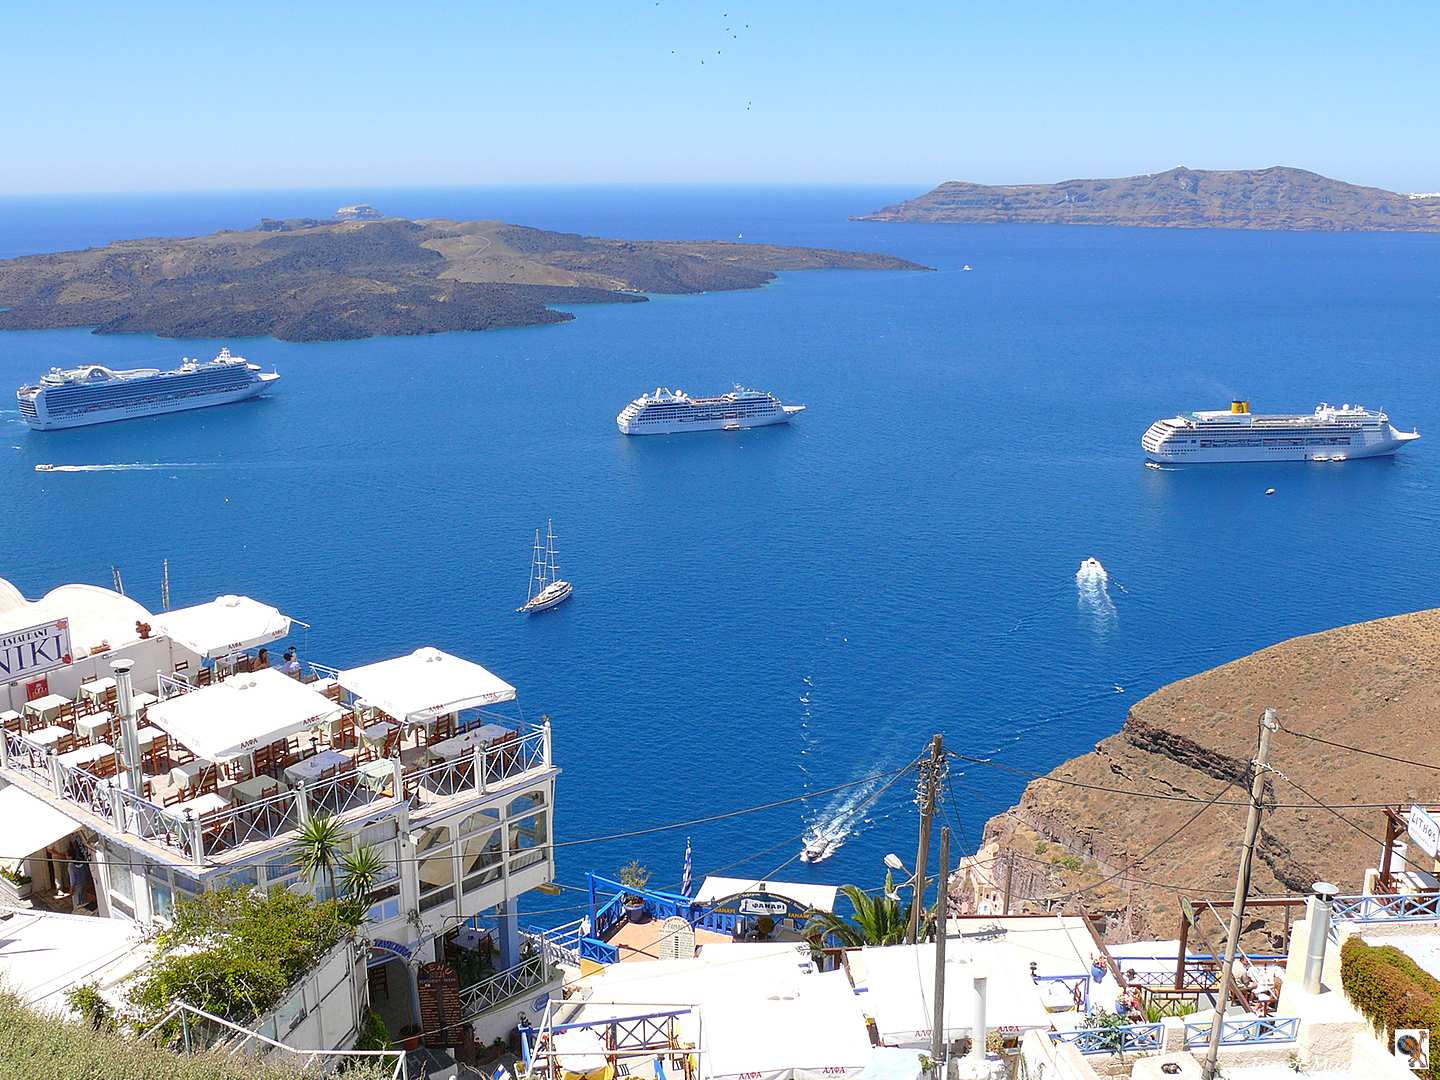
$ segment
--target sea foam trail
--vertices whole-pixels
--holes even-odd
[[[146,470],[182,468],[196,468],[205,467],[207,463],[191,462],[137,462],[131,463],[86,464],[74,465],[54,465],[47,469],[36,469],[43,472],[76,473]]]
[[[1100,562],[1092,557],[1082,562],[1075,576],[1077,592],[1077,606],[1083,609],[1088,609],[1098,616],[1105,618],[1113,617],[1115,613],[1115,605],[1109,594],[1110,575]]]
[[[837,793],[811,820],[803,841],[807,849],[816,848],[824,853],[811,861],[818,862],[833,855],[847,839],[857,835],[873,822],[868,813],[887,785],[888,777],[876,777],[861,784]]]

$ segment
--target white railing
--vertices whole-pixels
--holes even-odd
[[[1440,891],[1410,894],[1390,894],[1344,897],[1336,897],[1332,903],[1332,915],[1329,937],[1338,941],[1338,924],[1342,922],[1370,923],[1399,921],[1404,922],[1440,921]]]
[[[519,996],[547,983],[550,979],[549,964],[544,952],[538,952],[511,968],[496,973],[460,990],[461,1015],[467,1021]]]
[[[537,951],[542,952],[553,966],[563,965],[578,968],[581,961],[579,943],[587,920],[583,918],[561,926],[549,929],[527,929],[521,931],[522,940],[529,942]]]
[[[169,675],[157,670],[157,688],[159,700],[167,700],[190,692],[196,689],[187,679],[179,675]]]
[[[222,1039],[226,1042],[219,1048],[228,1057],[234,1057],[256,1041],[270,1051],[293,1054],[303,1062],[300,1072],[305,1073],[318,1065],[316,1075],[329,1073],[349,1059],[381,1059],[394,1060],[391,1080],[409,1080],[406,1053],[402,1050],[323,1050],[295,1048],[181,1001],[137,1037],[138,1042],[158,1035],[173,1049],[190,1054],[208,1051]],[[222,1033],[217,1039],[205,1040],[206,1026],[220,1029]]]

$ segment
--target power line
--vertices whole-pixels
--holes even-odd
[[[1344,750],[1393,762],[1430,770],[1440,772],[1440,765],[1418,761],[1331,740],[1309,733],[1297,731],[1286,727],[1282,723],[1279,728],[1287,734],[1309,740],[1334,748]]]

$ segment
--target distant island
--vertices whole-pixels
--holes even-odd
[[[1179,167],[1160,173],[1113,179],[1069,180],[1052,184],[992,186],[950,180],[916,198],[857,217],[851,220],[929,223],[1031,223],[1185,228],[1226,228],[1268,230],[1392,231],[1423,232],[1440,231],[1440,193],[1409,195],[1346,183],[1297,168],[1277,167],[1258,170],[1209,171]]]
[[[0,262],[0,329],[49,329],[92,325],[98,333],[149,333],[167,337],[231,338],[266,335],[289,341],[335,340],[546,324],[573,318],[551,305],[644,301],[644,293],[677,294],[762,287],[780,272],[811,269],[924,270],[920,265],[887,255],[745,243],[629,241],[547,231],[492,221],[409,220],[392,218],[379,221],[262,220],[255,228],[190,238],[152,238],[119,242],[82,251],[34,255]]]

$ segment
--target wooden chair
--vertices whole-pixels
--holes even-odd
[[[170,736],[163,733],[154,738],[142,757],[142,765],[149,765],[153,773],[169,767]]]
[[[254,775],[273,775],[274,765],[274,749],[272,745],[267,745],[257,749],[254,754]]]
[[[88,766],[87,770],[99,778],[117,777],[119,771],[117,758],[112,753],[97,759]]]
[[[199,820],[203,847],[206,852],[219,851],[234,844],[234,818],[227,808],[202,815]]]
[[[342,701],[343,688],[337,683],[326,688],[323,693],[327,699],[338,704]]]
[[[171,744],[169,751],[168,756],[173,764],[185,764],[194,760],[194,754],[182,743],[175,741]]]
[[[79,745],[78,739],[72,732],[60,736],[56,741],[53,746],[54,751],[57,755],[67,753],[76,749]]]
[[[433,728],[432,742],[442,741],[455,735],[454,717],[453,713],[437,718]]]
[[[196,683],[196,687],[203,687],[211,685],[214,677],[213,673],[213,669],[203,667],[197,672]]]
[[[191,789],[192,796],[209,793],[218,793],[218,770],[216,766],[210,765],[201,770],[197,775]]]
[[[388,759],[398,756],[400,752],[400,745],[402,734],[402,730],[398,725],[387,735],[381,755],[381,756]]]
[[[187,794],[184,790],[177,788],[169,788],[162,793],[162,807],[168,807],[176,805],[185,800]]]

